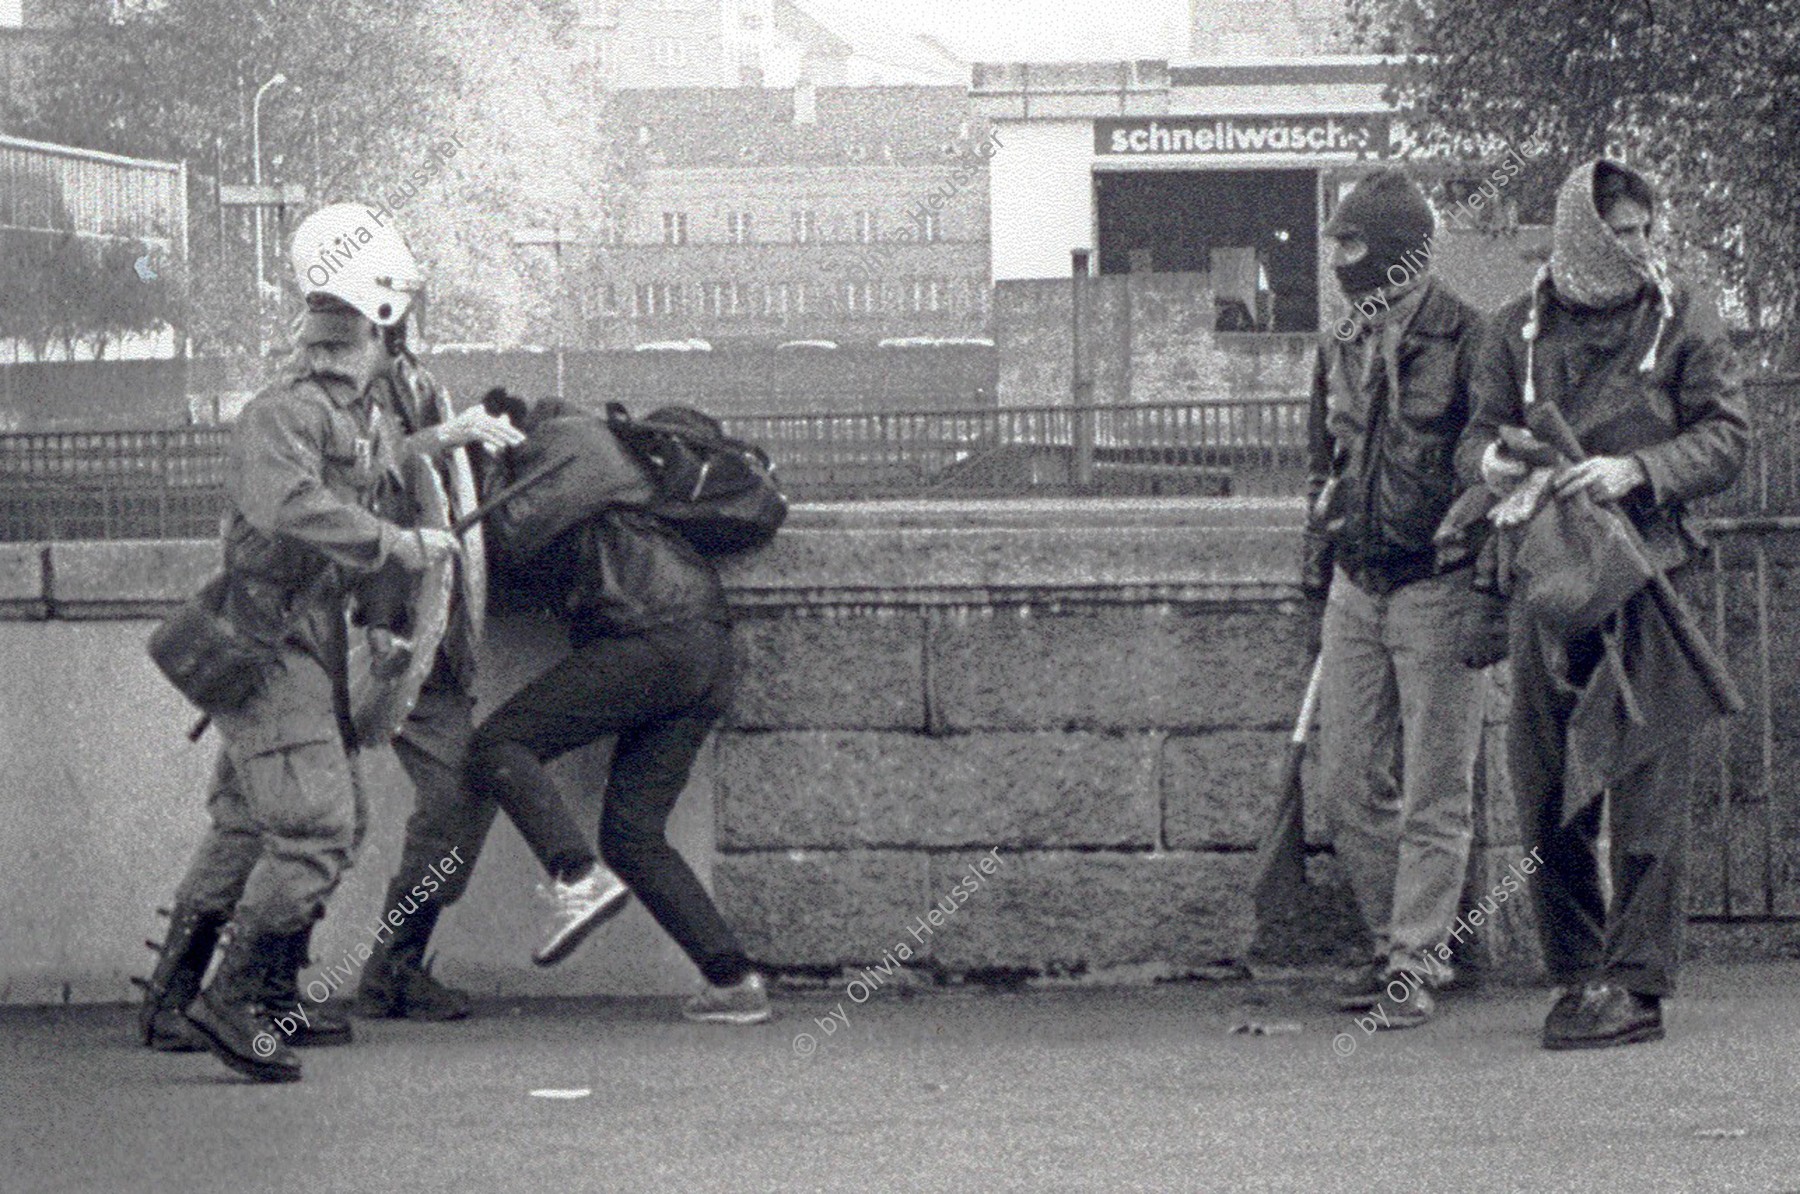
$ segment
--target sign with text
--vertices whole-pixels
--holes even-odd
[[[1390,119],[1386,114],[1354,113],[1331,115],[1271,116],[1165,116],[1153,118],[1105,119],[1095,121],[1095,154],[1104,156],[1235,155],[1345,155],[1386,157],[1390,146]]]

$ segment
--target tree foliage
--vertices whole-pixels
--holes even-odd
[[[510,239],[517,227],[556,221],[571,228],[597,227],[607,197],[605,136],[592,115],[596,89],[581,76],[570,0],[501,4],[478,0],[425,0],[400,5],[379,0],[73,0],[68,44],[80,48],[31,73],[16,124],[25,136],[113,152],[190,163],[190,285],[182,306],[187,329],[202,351],[241,348],[258,342],[252,223],[246,209],[215,206],[215,185],[252,181],[252,98],[278,72],[289,81],[264,92],[260,123],[263,181],[305,185],[311,205],[411,194],[393,214],[431,275],[434,338],[506,339],[527,325],[538,296]],[[281,289],[280,301],[269,304],[260,339],[277,339],[298,299],[273,214],[269,215],[266,278]],[[290,234],[304,211],[285,212],[284,231]]]
[[[1395,98],[1412,118],[1446,134],[1516,144],[1537,136],[1553,148],[1520,183],[1528,214],[1547,219],[1555,186],[1577,163],[1611,152],[1648,171],[1663,187],[1667,242],[1676,264],[1727,291],[1728,309],[1755,332],[1763,362],[1800,367],[1800,5],[1800,0],[1531,0],[1497,5],[1486,0],[1352,0],[1349,38],[1356,48],[1408,55]]]

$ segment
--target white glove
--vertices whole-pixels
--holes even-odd
[[[1528,471],[1528,466],[1523,462],[1503,454],[1502,446],[1497,440],[1488,445],[1481,456],[1480,467],[1483,480],[1490,491],[1503,496],[1516,486]]]

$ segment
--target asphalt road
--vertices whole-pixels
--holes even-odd
[[[0,1009],[0,1191],[702,1191],[770,1190],[1567,1191],[1800,1191],[1800,966],[1763,964],[1691,970],[1670,1009],[1668,1041],[1586,1054],[1546,1054],[1535,1042],[1549,992],[1513,989],[1447,994],[1432,1025],[1367,1036],[1305,980],[889,996],[856,1003],[842,989],[781,998],[776,1023],[747,1029],[685,1024],[672,1000],[497,1002],[463,1025],[362,1024],[354,1047],[306,1051],[303,1083],[268,1087],[241,1080],[207,1056],[158,1056],[133,1045],[128,1007]],[[1229,1031],[1249,1019],[1291,1030],[1257,1037]],[[534,1097],[542,1089],[590,1091],[577,1099]]]

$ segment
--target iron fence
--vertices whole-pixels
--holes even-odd
[[[724,420],[729,432],[765,445],[794,500],[823,500],[940,495],[1005,497],[1038,494],[1258,494],[1299,492],[1305,440],[1305,403],[1292,398],[1195,404],[1122,407],[984,408],[918,412],[741,416]],[[210,427],[154,431],[0,434],[0,540],[205,537],[216,534],[229,429]]]
[[[766,446],[792,498],[809,501],[926,496],[991,497],[1094,495],[1297,495],[1304,490],[1306,401],[1281,397],[1129,406],[984,407],[941,410],[727,416],[730,432]],[[0,540],[208,537],[216,533],[228,428],[194,427],[152,431],[0,434]],[[1732,491],[1701,504],[1708,518],[1800,514],[1800,378],[1759,378],[1746,388],[1757,435],[1743,479]]]

